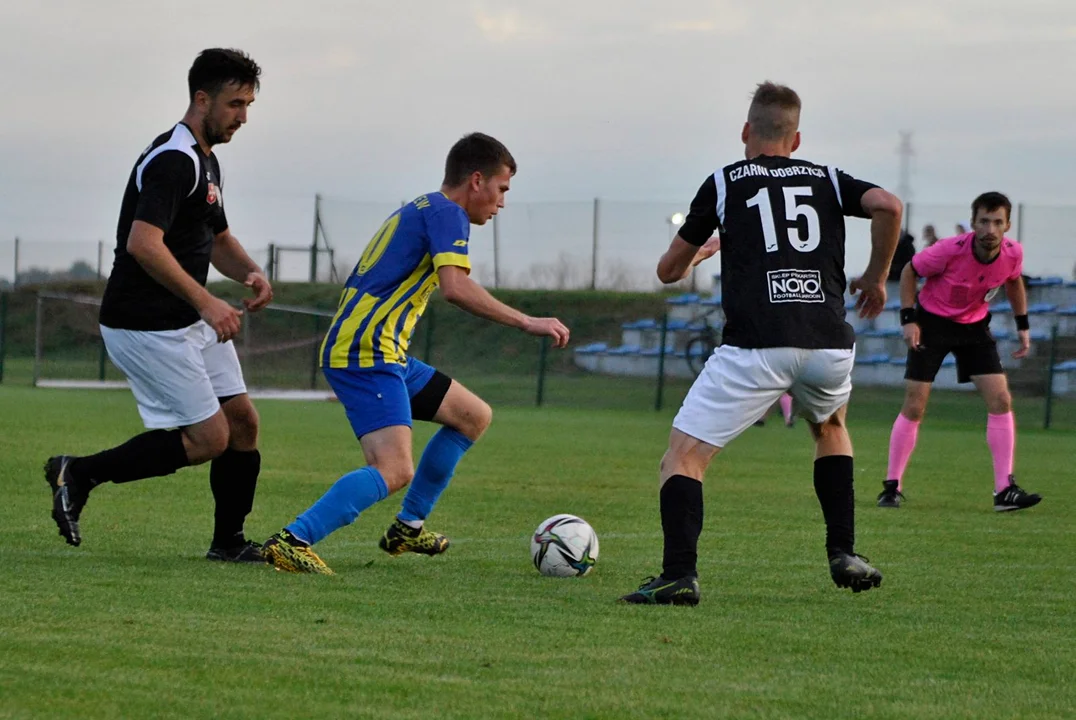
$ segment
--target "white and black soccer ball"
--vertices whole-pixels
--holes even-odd
[[[569,514],[558,514],[543,521],[535,531],[531,539],[531,554],[534,565],[542,575],[556,577],[574,577],[587,575],[593,568],[599,556],[599,541],[593,528],[582,518]]]

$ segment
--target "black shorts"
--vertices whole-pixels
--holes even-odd
[[[908,349],[905,379],[928,383],[933,382],[946,356],[952,352],[956,361],[959,384],[970,382],[972,377],[979,375],[1000,374],[1004,372],[997,349],[996,341],[989,330],[990,315],[976,323],[964,324],[932,314],[919,307],[917,311],[917,321],[921,329],[920,349]]]
[[[411,412],[413,420],[432,422],[447,393],[452,382],[451,378],[439,371],[435,371],[433,375],[423,388],[410,399]]]

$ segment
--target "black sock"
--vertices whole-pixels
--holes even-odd
[[[245,519],[252,509],[260,466],[260,454],[258,450],[240,451],[229,448],[221,455],[212,461],[210,471],[210,484],[216,505],[214,535],[212,545],[216,547],[233,547],[244,543],[243,527]]]
[[[827,456],[816,460],[814,466],[814,482],[816,493],[822,509],[826,525],[826,547],[828,555],[832,556],[835,552],[840,551],[851,554],[854,547],[854,511],[853,458],[849,456]]]
[[[179,469],[189,465],[183,443],[181,430],[152,430],[136,436],[120,446],[89,456],[76,458],[69,466],[73,475],[80,480],[85,480],[95,486],[104,482],[124,483],[146,478],[170,475]]]
[[[664,538],[663,579],[674,580],[687,576],[697,576],[697,545],[703,523],[703,500],[702,483],[682,475],[676,475],[669,478],[662,487],[660,493],[660,509]]]

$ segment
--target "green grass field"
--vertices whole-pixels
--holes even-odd
[[[857,595],[833,588],[824,559],[822,521],[811,483],[812,446],[805,429],[787,430],[777,422],[751,430],[716,460],[707,483],[706,524],[699,551],[703,600],[698,608],[624,607],[613,601],[660,567],[656,471],[677,397],[665,412],[495,407],[494,426],[466,458],[430,523],[454,539],[447,556],[386,558],[375,544],[400,502],[392,497],[318,547],[336,577],[288,576],[264,567],[224,567],[201,559],[211,534],[212,506],[206,466],[126,486],[104,486],[94,493],[83,516],[84,545],[71,549],[57,536],[39,467],[50,452],[90,453],[142,430],[128,393],[55,391],[0,386],[0,691],[0,718],[674,718],[1001,718],[1072,717],[1076,710],[1076,537],[1071,511],[1076,495],[1071,476],[1076,433],[1038,430],[1039,418],[1027,421],[1018,441],[1018,478],[1046,500],[1033,510],[1000,516],[992,512],[990,459],[984,440],[984,412],[974,396],[937,395],[906,480],[909,503],[896,512],[872,505],[884,474],[888,432],[900,395],[856,392],[849,418],[858,455],[858,548],[886,574],[881,589]],[[341,474],[362,462],[338,404],[261,402],[263,471],[248,533],[262,540],[315,500]],[[529,563],[528,536],[541,519],[561,511],[583,515],[601,538],[601,556],[593,575],[580,579],[542,579]],[[416,450],[430,433],[419,428]]]

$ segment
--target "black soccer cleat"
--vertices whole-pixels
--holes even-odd
[[[240,544],[227,547],[211,547],[205,557],[210,560],[235,563],[260,564],[267,564],[269,560],[262,554],[262,544],[249,540],[245,540]]]
[[[666,580],[662,576],[646,578],[637,590],[619,598],[619,602],[630,604],[684,605],[695,606],[699,603],[700,595],[700,590],[697,578],[693,576],[688,576],[675,580]]]
[[[869,565],[867,558],[854,554],[839,551],[829,557],[831,577],[838,588],[850,588],[855,594],[881,585],[883,577],[880,571]]]
[[[90,487],[83,483],[79,483],[73,476],[69,469],[70,462],[76,458],[72,456],[61,455],[49,458],[44,466],[45,478],[53,493],[52,516],[58,527],[60,535],[72,546],[79,546],[81,542],[79,518],[88,498]]]
[[[1014,476],[1009,476],[1010,483],[1005,489],[994,495],[994,512],[1006,512],[1030,508],[1042,501],[1041,495],[1029,493],[1016,485]]]
[[[897,489],[899,484],[897,480],[887,480],[883,482],[883,491],[878,495],[877,502],[878,507],[889,508],[899,508],[905,498],[901,492]]]

